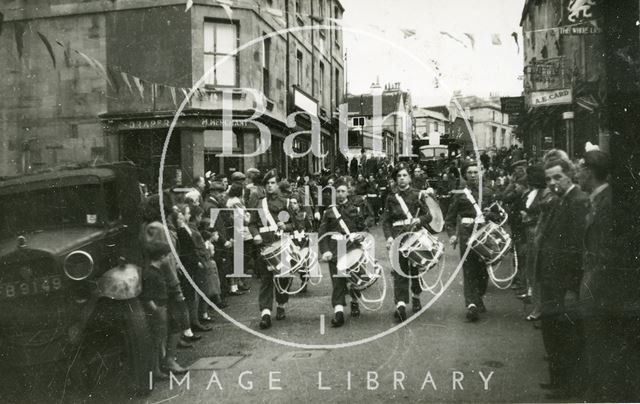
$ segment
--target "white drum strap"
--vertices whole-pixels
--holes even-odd
[[[268,225],[259,229],[260,234],[261,233],[268,232],[274,232],[278,230],[278,227],[276,222],[270,212],[268,208],[267,198],[263,198],[261,202],[265,217],[267,219]]]
[[[395,196],[397,200],[407,219],[407,220],[411,221],[413,218],[404,200],[400,195],[396,193]]]
[[[336,206],[335,205],[331,207],[334,214],[339,224],[343,231],[346,235],[350,235],[351,232],[339,213]]]
[[[465,187],[464,192],[468,199],[473,205],[474,208],[476,212],[476,217],[479,218],[483,217],[482,211],[481,210],[470,190],[466,188]]]

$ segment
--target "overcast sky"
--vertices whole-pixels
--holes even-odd
[[[488,96],[491,91],[504,95],[521,95],[523,82],[519,78],[523,70],[522,39],[519,24],[524,0],[341,0],[345,10],[343,20],[345,28],[344,43],[347,54],[347,77],[349,93],[356,94],[368,92],[371,84],[379,75],[381,86],[386,83],[401,82],[402,88],[411,90],[414,105],[427,106],[448,103],[454,90],[460,90],[466,95]],[[434,71],[424,67],[405,52],[412,54],[429,67],[438,66],[442,75],[440,88],[434,88]],[[498,34],[502,45],[492,45],[492,34]],[[406,38],[401,29],[415,30],[416,35]],[[519,35],[520,53],[511,34],[516,31]],[[366,32],[382,39],[373,38],[361,33],[349,32],[348,28]],[[450,33],[467,47],[440,33],[442,31]],[[476,49],[472,49],[471,40],[465,33],[472,34]]]

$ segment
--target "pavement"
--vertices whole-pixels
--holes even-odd
[[[373,228],[376,255],[384,267],[387,292],[381,308],[376,311],[363,310],[360,318],[352,319],[346,310],[346,324],[340,329],[331,328],[332,309],[330,303],[331,288],[327,264],[320,264],[324,277],[318,285],[310,286],[308,293],[290,298],[285,321],[273,321],[273,327],[262,334],[290,343],[288,345],[269,341],[243,330],[216,313],[212,331],[205,333],[194,349],[180,351],[179,363],[193,368],[186,377],[178,376],[170,381],[158,381],[150,395],[138,402],[153,403],[171,402],[210,403],[352,402],[508,402],[543,402],[545,392],[537,384],[548,381],[541,332],[524,320],[527,308],[514,295],[513,291],[490,285],[485,301],[488,311],[477,323],[466,322],[462,293],[462,272],[456,272],[459,260],[458,253],[447,245],[441,280],[449,287],[436,295],[424,292],[422,296],[423,307],[432,304],[406,325],[388,333],[394,325],[392,280],[381,228]],[[259,312],[257,305],[258,280],[251,279],[252,290],[243,296],[231,297],[226,313],[239,323],[258,333]],[[511,272],[510,255],[498,270],[498,278]],[[378,297],[384,282],[380,279],[368,292],[370,298]],[[430,284],[437,281],[438,271],[432,271],[426,276]],[[385,337],[375,337],[386,331]],[[303,345],[314,345],[313,350]]]

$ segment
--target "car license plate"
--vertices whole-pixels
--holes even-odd
[[[0,283],[0,300],[4,300],[39,294],[47,294],[62,289],[62,281],[60,276],[51,276],[47,277],[37,278],[29,281],[21,282]]]

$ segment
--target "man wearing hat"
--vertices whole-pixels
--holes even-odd
[[[246,177],[241,171],[236,171],[232,173],[230,178],[232,183],[238,183],[242,185],[244,185],[244,184]]]
[[[265,196],[257,202],[257,210],[252,213],[249,229],[253,237],[254,243],[258,248],[264,248],[281,239],[281,234],[286,228],[285,223],[289,220],[288,203],[286,199],[282,197],[278,191],[278,179],[275,171],[271,170],[265,174],[262,182],[265,190]],[[261,320],[259,325],[261,329],[271,328],[271,317],[274,295],[274,273],[263,258],[259,255],[257,267],[261,283],[259,294],[259,308],[261,312]],[[277,292],[275,298],[277,303],[276,320],[283,320],[285,316],[285,306],[288,301],[288,295]],[[292,277],[282,278],[280,282],[285,284],[284,288],[288,289],[291,283]]]
[[[384,235],[387,241],[387,248],[390,249],[395,239],[405,233],[414,231],[419,227],[426,227],[430,223],[432,216],[429,208],[425,201],[420,196],[420,191],[412,187],[411,173],[408,165],[400,163],[393,172],[393,176],[397,183],[397,190],[388,196],[385,203],[383,225]],[[419,280],[419,269],[410,264],[408,259],[399,254],[398,260],[402,273],[398,272],[395,267],[393,272],[396,309],[394,314],[396,319],[400,322],[407,320],[406,307],[411,292],[412,309],[415,314],[422,309],[420,295],[422,290]]]
[[[338,253],[338,240],[345,240],[349,243],[358,244],[365,239],[362,233],[367,231],[364,210],[354,204],[349,197],[348,185],[343,176],[334,183],[336,191],[336,204],[331,205],[324,211],[319,229],[320,242],[319,246],[322,260],[329,263],[332,285],[332,296],[331,300],[335,316],[331,323],[333,327],[341,327],[344,323],[344,307],[346,303],[346,295],[348,291],[351,298],[351,317],[357,317],[361,314],[357,300],[358,296],[354,290],[349,288],[348,278],[338,275],[337,267]]]
[[[453,197],[445,218],[445,227],[450,238],[450,243],[454,249],[459,244],[461,258],[464,254],[475,224],[479,227],[492,217],[487,207],[493,202],[494,196],[489,187],[483,185],[482,200],[479,199],[479,178],[481,174],[481,169],[478,163],[472,160],[466,162],[463,166],[461,172],[465,180],[465,186],[461,189],[452,191]],[[469,321],[477,321],[480,313],[484,313],[486,309],[483,300],[488,284],[488,275],[486,265],[478,255],[471,250],[462,264],[464,283],[463,284],[465,304],[467,311],[466,316]]]

